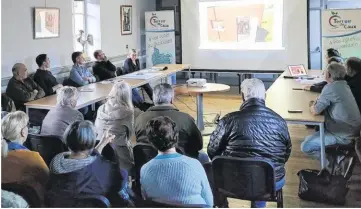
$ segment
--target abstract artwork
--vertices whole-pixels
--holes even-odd
[[[34,39],[48,38],[52,38],[59,37],[60,29],[60,10],[57,8],[34,8]]]
[[[132,33],[132,6],[130,5],[122,5],[120,8],[120,15],[121,31],[121,35],[131,35]]]

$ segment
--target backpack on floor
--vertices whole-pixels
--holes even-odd
[[[299,177],[300,182],[299,185],[299,190],[298,195],[301,199],[305,200],[325,203],[339,205],[345,205],[345,198],[348,191],[347,184],[347,179],[340,175],[332,175],[326,170],[321,171],[305,169],[298,172],[297,174]]]

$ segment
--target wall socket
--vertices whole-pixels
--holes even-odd
[[[129,47],[127,43],[126,47],[127,51]]]

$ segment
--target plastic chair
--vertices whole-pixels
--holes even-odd
[[[26,142],[25,145],[29,149],[33,151],[39,152],[40,156],[44,159],[45,163],[49,166],[50,163],[53,158],[58,154],[67,151],[68,149],[64,143],[62,141],[60,137],[56,136],[46,136],[29,134]]]
[[[105,196],[97,195],[84,195],[86,196],[81,196],[77,198],[76,199],[75,208],[109,208],[111,207],[111,203],[110,202]]]
[[[253,201],[270,201],[277,202],[277,207],[283,207],[283,197],[282,190],[276,191],[274,170],[271,164],[265,161],[249,158],[242,158],[220,156],[213,158],[212,165],[213,174],[214,178],[215,190],[224,196],[239,199]]]
[[[39,208],[41,207],[41,203],[40,199],[37,194],[33,188],[26,185],[17,184],[13,183],[7,183],[5,184],[1,184],[1,189],[4,190],[17,194],[20,196],[28,203],[29,207],[34,208]]]
[[[355,143],[353,142],[351,143],[346,145],[338,144],[326,146],[325,152],[331,156],[332,156],[332,160],[333,164],[332,165],[332,169],[331,174],[334,175],[335,173],[335,166],[337,162],[337,157],[340,156],[345,156],[345,158],[349,157],[350,159],[344,174],[344,178],[348,179],[351,177],[353,168],[355,164]]]
[[[136,173],[135,180],[135,191],[134,191],[137,195],[141,195],[140,188],[140,171],[142,166],[152,159],[157,156],[158,152],[152,145],[145,143],[137,143],[133,148],[134,161],[135,165],[135,175]]]

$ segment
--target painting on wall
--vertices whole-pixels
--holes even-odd
[[[57,8],[34,8],[34,39],[51,38],[59,37],[60,35],[60,10]]]
[[[121,35],[131,35],[132,33],[132,6],[130,5],[122,5],[120,8],[120,13],[121,31]]]

